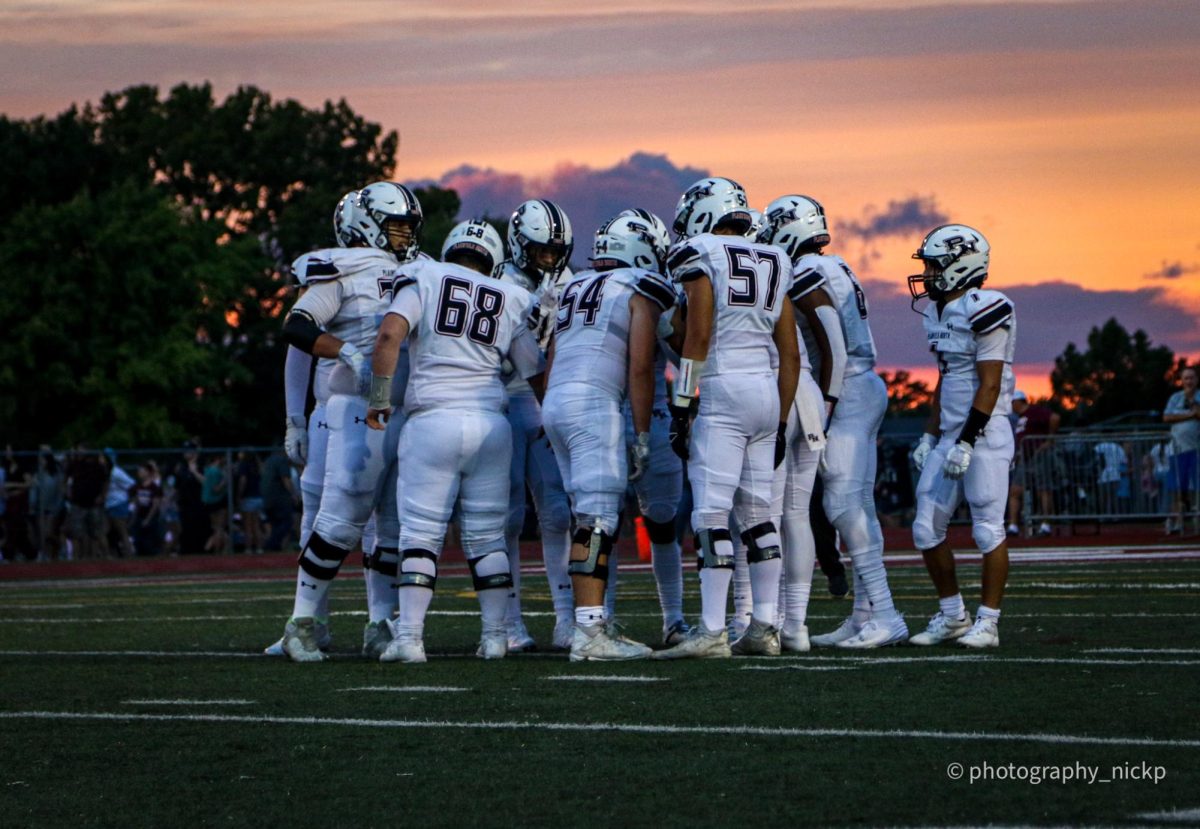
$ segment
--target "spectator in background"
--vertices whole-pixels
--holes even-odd
[[[292,477],[292,468],[281,448],[275,448],[262,466],[260,487],[263,508],[270,526],[270,533],[264,544],[266,551],[281,551],[292,534],[297,489]]]
[[[163,534],[162,487],[156,464],[151,460],[139,464],[137,471],[137,482],[131,490],[131,499],[133,506],[132,530],[136,554],[140,557],[158,555],[162,550]]]
[[[1174,515],[1167,518],[1165,530],[1169,534],[1183,531],[1183,513],[1196,509],[1193,500],[1197,491],[1198,461],[1200,454],[1200,403],[1197,399],[1197,368],[1189,366],[1180,371],[1181,389],[1170,397],[1164,410],[1163,421],[1171,425],[1173,455],[1170,476],[1175,494]]]
[[[226,528],[228,487],[229,483],[222,454],[213,454],[207,462],[203,474],[202,499],[209,518],[210,534],[204,546],[204,552],[224,553],[229,549],[229,536]]]
[[[1156,443],[1143,457],[1143,488],[1150,496],[1149,510],[1158,513],[1167,513],[1171,507],[1170,498],[1172,491],[1168,481],[1171,462],[1171,439],[1168,437]]]
[[[1015,448],[1014,465],[1010,473],[1007,532],[1010,536],[1019,534],[1020,519],[1026,490],[1032,489],[1031,495],[1036,495],[1040,512],[1043,518],[1037,529],[1037,535],[1048,536],[1052,531],[1046,517],[1055,515],[1054,493],[1058,484],[1053,442],[1046,438],[1059,430],[1061,417],[1044,405],[1030,403],[1025,391],[1015,390],[1012,399],[1012,416]]]
[[[1095,445],[1094,452],[1101,464],[1097,482],[1101,514],[1112,515],[1123,511],[1122,497],[1127,500],[1129,496],[1128,477],[1128,459],[1125,447],[1109,439]]]
[[[109,475],[104,504],[107,521],[106,535],[111,539],[115,539],[115,552],[120,557],[132,557],[133,551],[129,530],[129,521],[132,515],[130,503],[130,491],[136,482],[118,463],[115,451],[109,448],[104,450],[103,460],[108,468]]]
[[[37,471],[34,478],[30,499],[31,514],[34,525],[35,542],[38,552],[38,560],[50,560],[59,558],[60,548],[60,530],[65,504],[65,481],[62,467],[48,446],[43,445],[39,449]]]
[[[25,461],[14,456],[11,445],[6,447],[3,465],[5,479],[0,485],[5,501],[3,518],[5,539],[3,550],[9,559],[20,557],[33,560],[36,556],[29,499],[33,480],[33,471]]]
[[[178,544],[180,553],[185,555],[202,553],[210,534],[210,522],[203,498],[204,475],[199,465],[198,454],[198,441],[194,439],[184,443],[182,460],[176,464],[172,478],[172,488],[175,493],[175,503],[178,511],[179,527]]]
[[[80,560],[100,557],[106,553],[104,503],[108,480],[108,471],[97,453],[89,451],[85,444],[79,444],[67,467],[67,498],[70,508],[68,519],[68,535],[74,546],[74,556]]]
[[[245,549],[247,553],[261,554],[263,550],[263,530],[261,519],[263,504],[260,489],[260,462],[257,456],[251,452],[241,451],[238,455],[238,461],[235,474],[235,497],[241,514],[245,540]]]

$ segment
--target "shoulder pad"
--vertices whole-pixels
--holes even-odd
[[[969,291],[965,298],[967,315],[972,331],[977,334],[983,334],[1008,324],[1015,312],[1010,300],[1000,292],[976,289]]]
[[[661,310],[666,311],[674,305],[676,297],[673,288],[666,278],[651,271],[639,269],[630,269],[632,287],[639,294],[654,302]]]
[[[318,250],[301,255],[291,265],[292,272],[298,283],[303,286],[311,283],[336,279],[342,275],[328,250]]]
[[[827,284],[826,276],[819,267],[811,263],[805,263],[802,258],[801,263],[797,265],[793,275],[791,284],[788,289],[788,295],[791,300],[796,301],[815,290]]]

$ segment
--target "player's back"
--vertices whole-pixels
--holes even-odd
[[[702,377],[727,373],[755,374],[773,372],[779,363],[773,339],[774,328],[781,314],[790,267],[782,251],[773,246],[755,243],[740,237],[703,233],[681,242],[672,250],[669,265],[672,278],[682,284],[697,278],[708,278],[712,284],[714,315],[708,354]]]
[[[1004,362],[1000,394],[992,415],[1008,414],[1011,410],[1011,399],[1014,383],[1012,364],[1015,352],[1016,332],[1015,312],[1011,301],[1000,292],[976,288],[969,290],[962,296],[945,304],[939,312],[937,302],[932,302],[923,310],[923,321],[930,350],[937,357],[942,386],[940,395],[941,427],[944,433],[955,432],[964,423],[979,384],[976,365],[978,361],[999,360]]]
[[[819,272],[825,279],[824,288],[829,295],[839,315],[847,352],[846,377],[874,370],[876,359],[876,350],[868,319],[869,308],[865,293],[850,267],[839,255],[808,254],[800,258],[795,267],[797,284],[812,272]],[[806,347],[819,369],[819,352],[815,338],[808,324],[803,324],[801,329]]]
[[[579,272],[564,286],[559,298],[554,337],[554,364],[549,383],[551,387],[572,381],[590,384],[616,396],[623,396],[626,390],[628,369],[628,347],[632,317],[631,302],[634,296],[644,295],[664,311],[674,303],[674,293],[665,278],[651,271],[635,268],[617,268],[601,272],[590,270]]]
[[[500,374],[502,362],[519,338],[527,338],[526,350],[537,354],[527,322],[533,297],[522,288],[451,263],[426,261],[402,269],[396,280],[396,297],[390,310],[408,318],[410,325],[410,372],[404,410],[411,414],[433,408],[502,411],[506,397]]]

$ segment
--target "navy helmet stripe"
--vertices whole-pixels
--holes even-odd
[[[562,240],[565,236],[565,232],[561,213],[555,204],[547,200],[539,200],[544,207],[550,220],[550,239],[555,241]]]

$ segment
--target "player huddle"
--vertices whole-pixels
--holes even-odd
[[[863,289],[844,260],[823,251],[831,240],[822,206],[812,198],[788,194],[753,212],[740,185],[726,178],[704,178],[680,197],[671,230],[645,209],[627,209],[596,229],[587,271],[570,273],[573,232],[566,214],[550,200],[526,200],[509,220],[508,250],[492,225],[474,220],[457,224],[442,244],[440,262],[417,252],[423,217],[417,197],[404,185],[380,181],[344,196],[334,214],[338,247],[305,254],[292,267],[304,293],[286,317],[287,452],[302,469],[303,518],[294,607],[282,639],[267,650],[301,662],[321,661],[329,642],[328,590],[346,556],[362,549],[368,608],[362,654],[386,662],[425,662],[424,624],[437,584],[439,559],[450,522],[456,523],[481,609],[480,658],[494,659],[535,646],[521,616],[519,543],[528,487],[536,510],[556,621],[552,644],[575,661],[730,657],[808,651],[813,645],[867,650],[897,643],[995,646],[1008,561],[1003,522],[1012,439],[1009,424],[1016,319],[1009,299],[984,288],[989,248],[980,232],[958,224],[932,229],[915,253],[925,271],[908,279],[914,300],[929,297],[922,314],[927,341],[941,372],[932,415],[912,458],[921,471],[914,536],[939,596],[940,611],[913,637],[893,602],[883,561],[883,537],[874,507],[876,439],[886,408]],[[648,533],[662,616],[661,650],[626,638],[615,620],[616,540],[626,491],[633,486]],[[823,485],[819,501],[853,562],[854,611],[834,632],[811,637],[805,624],[816,555],[809,514],[818,475]],[[973,622],[959,591],[945,528],[964,494],[984,561],[982,603]],[[674,526],[687,474],[702,601],[697,625],[684,621],[681,553]],[[317,407],[304,415],[310,372]]]

